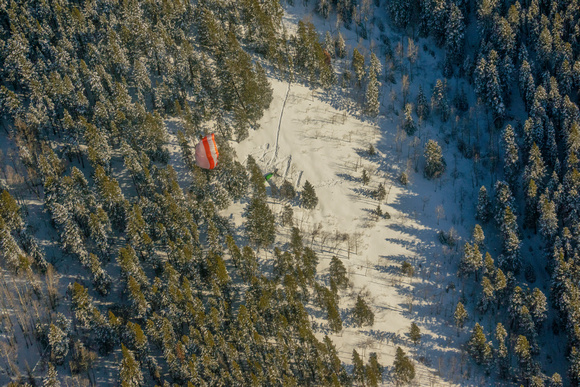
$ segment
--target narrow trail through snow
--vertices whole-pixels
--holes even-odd
[[[281,124],[284,111],[290,90],[291,82],[288,82],[288,87],[285,96],[284,100],[280,114],[278,127],[277,131],[276,142],[274,152],[272,158],[268,164],[269,166],[272,165],[273,161],[277,159],[279,147],[279,137],[281,128]]]

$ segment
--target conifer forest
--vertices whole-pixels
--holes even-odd
[[[0,0],[0,384],[11,386],[307,386],[453,385],[580,386],[580,14],[580,1],[517,0]],[[326,228],[316,215],[338,200],[330,192],[341,180],[352,187],[349,198],[363,202],[365,227],[353,232]],[[291,173],[291,165],[323,148],[330,149],[342,129],[341,145],[361,141],[352,162],[337,160],[332,180],[318,179],[323,171]],[[417,255],[380,251],[372,264],[373,234],[390,243],[409,228],[409,219],[429,225],[405,248],[417,248]],[[220,157],[214,170],[196,165],[196,144],[208,133],[214,133]],[[279,149],[289,143],[282,120],[291,119],[304,142],[324,140],[322,147]],[[313,118],[291,116],[297,100],[302,89]],[[258,150],[259,133],[274,132],[275,146]],[[416,210],[404,211],[401,192],[417,202]],[[390,279],[375,287],[369,272]],[[390,291],[402,300],[379,304]],[[301,127],[299,121],[320,127],[314,134]],[[361,130],[376,127],[374,138]],[[324,121],[331,108],[339,112]]]

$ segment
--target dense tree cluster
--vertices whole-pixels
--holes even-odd
[[[483,225],[493,216],[496,222],[489,226],[498,232],[501,242],[496,268],[490,255],[489,269],[472,243],[466,243],[460,265],[461,274],[475,273],[482,291],[478,305],[481,310],[508,308],[511,321],[505,328],[515,337],[509,350],[517,355],[521,383],[532,384],[546,378],[538,366],[537,330],[539,321],[530,308],[537,302],[545,306],[545,297],[540,290],[529,292],[518,285],[520,268],[525,268],[525,281],[535,281],[534,267],[528,262],[533,256],[521,248],[528,233],[538,233],[546,246],[540,253],[552,280],[549,298],[559,316],[553,326],[565,329],[568,335],[569,378],[574,383],[579,383],[578,360],[580,333],[573,322],[578,320],[578,258],[580,247],[578,243],[580,175],[578,171],[579,155],[578,97],[575,88],[580,87],[579,37],[580,31],[577,5],[570,3],[533,1],[505,3],[490,1],[451,3],[438,0],[421,1],[389,1],[384,6],[394,26],[402,28],[417,27],[423,36],[431,36],[438,45],[445,49],[444,74],[466,76],[492,124],[489,128],[491,138],[497,138],[497,130],[501,130],[498,149],[479,149],[479,156],[489,157],[492,175],[503,175],[496,184],[479,189],[476,217]],[[444,122],[447,118],[444,81],[437,81],[433,93],[431,106]],[[476,361],[488,364],[487,347],[479,327],[469,348],[477,348]],[[521,121],[510,121],[514,99],[522,97],[525,115]],[[522,307],[510,309],[504,300],[512,298],[519,287],[524,294]],[[475,23],[477,33],[470,37],[471,47],[466,51],[465,38],[466,25],[471,19]],[[426,114],[425,104],[417,102],[416,112],[420,117]],[[425,96],[420,89],[418,100],[425,101]],[[432,176],[432,168],[425,168],[426,176]],[[500,376],[506,377],[505,369],[500,368]],[[502,348],[500,358],[507,356]]]
[[[90,280],[73,282],[67,289],[73,321],[57,313],[46,316],[47,321],[38,324],[35,333],[44,346],[48,367],[45,385],[59,385],[59,366],[68,364],[75,375],[88,371],[99,357],[118,351],[118,383],[122,385],[176,384],[183,385],[313,385],[348,384],[352,381],[328,336],[321,341],[315,336],[304,304],[312,301],[324,311],[331,331],[342,331],[338,292],[350,286],[347,271],[338,257],[332,260],[329,288],[318,281],[316,252],[302,243],[300,230],[292,225],[295,190],[291,183],[283,185],[279,195],[288,202],[280,223],[291,227],[292,241],[290,250],[274,249],[272,275],[264,275],[257,254],[275,241],[278,222],[267,197],[263,176],[254,159],[240,164],[227,140],[243,140],[257,124],[273,97],[265,69],[321,87],[331,87],[337,80],[331,59],[347,57],[344,39],[340,33],[323,41],[310,22],[300,21],[295,35],[289,37],[282,26],[282,6],[275,0],[246,0],[239,2],[142,1],[42,2],[23,0],[0,5],[0,111],[5,129],[14,140],[31,186],[37,187],[58,236],[65,260],[78,260]],[[20,204],[5,190],[0,198],[0,253],[7,269],[34,278],[34,271],[52,273],[36,238],[31,234]],[[195,166],[192,145],[212,124],[220,150],[219,166],[210,173]],[[366,87],[368,114],[378,114],[378,89],[382,75],[380,61],[372,53],[369,67],[356,68],[358,87]],[[169,160],[167,118],[177,118],[176,136],[192,185],[184,191]],[[218,211],[246,197],[245,234],[236,235],[237,230]],[[360,376],[367,385],[381,384],[383,368],[372,353]],[[320,4],[321,15],[335,8],[348,24],[354,20],[355,1]],[[372,325],[374,314],[362,298],[352,313],[359,325]],[[319,202],[313,186],[307,180],[299,199],[305,209],[314,209]]]

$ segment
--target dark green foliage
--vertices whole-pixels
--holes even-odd
[[[408,262],[407,261],[403,261],[401,265],[401,273],[404,275],[411,277],[414,275],[414,269],[412,265]]]
[[[335,256],[333,256],[330,263],[329,270],[329,275],[332,287],[332,285],[339,289],[344,290],[349,286],[350,282],[348,278],[347,271],[344,265],[340,259]]]
[[[301,198],[302,206],[307,209],[314,209],[318,203],[318,198],[316,195],[315,190],[312,184],[307,180],[306,181],[301,194]]]
[[[409,332],[409,337],[414,344],[416,345],[420,342],[421,338],[421,335],[420,328],[413,322],[412,321]]]
[[[370,177],[366,169],[363,169],[362,174],[361,180],[363,184],[363,185],[367,185],[370,181]]]
[[[489,219],[490,213],[490,203],[488,195],[485,186],[481,186],[478,195],[477,207],[476,212],[476,218],[482,222],[482,223],[486,223]]]
[[[419,92],[417,96],[416,105],[416,113],[418,117],[422,120],[424,120],[428,117],[429,113],[429,104],[421,86],[419,86]]]
[[[455,324],[459,329],[463,328],[466,318],[467,320],[468,314],[462,302],[460,300],[455,308],[454,317]]]
[[[478,364],[488,364],[492,359],[492,350],[487,341],[482,327],[477,323],[476,323],[471,336],[467,344],[467,348],[470,355],[476,362]]]
[[[401,174],[399,176],[399,181],[402,185],[406,186],[407,185],[409,181],[408,182],[408,177],[406,172],[401,172]]]
[[[393,362],[394,370],[394,378],[396,385],[404,385],[410,383],[415,377],[415,368],[413,363],[401,348],[397,347],[394,363]]]
[[[356,325],[360,327],[363,326],[372,326],[374,323],[374,314],[370,308],[365,300],[359,295],[357,298],[353,312],[353,318]]]
[[[384,367],[379,363],[376,352],[371,352],[369,355],[369,359],[367,364],[365,368],[366,374],[366,380],[369,386],[375,386],[382,385],[382,381],[383,379],[382,375]]]
[[[363,361],[360,356],[356,350],[357,349],[353,349],[352,361],[353,363],[353,376],[354,380],[360,384],[364,384],[365,376],[365,369]]]
[[[119,354],[116,370],[110,369],[120,385],[256,385],[349,384],[350,380],[330,339],[319,341],[313,333],[305,306],[316,283],[318,256],[307,245],[290,252],[275,252],[274,280],[264,277],[260,270],[261,258],[248,244],[261,248],[271,245],[275,237],[275,218],[267,202],[264,176],[255,159],[248,158],[247,169],[237,159],[230,140],[243,140],[256,126],[273,97],[266,70],[294,80],[294,66],[316,86],[329,87],[336,81],[331,58],[346,56],[346,44],[338,32],[336,43],[329,38],[324,47],[331,48],[329,64],[312,23],[303,23],[296,36],[289,36],[281,24],[283,11],[277,0],[241,0],[232,7],[219,2],[64,2],[13,2],[8,9],[0,5],[0,111],[9,141],[7,149],[16,151],[11,164],[51,215],[60,244],[52,249],[67,251],[84,266],[76,268],[57,259],[54,266],[46,264],[34,227],[26,227],[28,211],[5,191],[0,198],[0,242],[6,267],[26,276],[26,284],[39,300],[46,299],[53,309],[63,296],[56,281],[66,270],[82,270],[85,284],[72,283],[67,293],[75,330],[62,314],[35,316],[51,320],[38,324],[38,336],[49,364],[65,364],[79,381],[89,375],[97,355]],[[330,329],[338,333],[342,328],[337,290],[348,285],[344,268],[338,266],[329,290],[325,288],[323,305]],[[200,136],[215,131],[220,155],[217,167],[210,172],[196,167],[192,148]],[[246,239],[222,212],[234,200],[247,202]],[[168,145],[175,131],[186,170],[172,170]],[[370,384],[380,383],[378,362],[372,357],[364,371]],[[302,206],[313,209],[318,201],[311,185],[304,188]],[[355,3],[340,9],[345,21],[353,21]],[[49,366],[46,385],[58,385],[56,368]],[[285,225],[292,225],[292,209],[288,205],[282,219]],[[291,184],[281,195],[290,201],[296,197]],[[46,278],[36,280],[38,270],[46,271]],[[378,76],[381,68],[374,63],[371,71]],[[185,180],[193,183],[184,191],[181,186]]]
[[[283,199],[292,200],[296,197],[296,192],[292,183],[285,179],[280,188],[280,198]]]
[[[376,191],[375,192],[375,198],[380,202],[384,200],[386,196],[386,190],[383,184],[381,183],[379,183],[379,185]]]
[[[289,205],[285,205],[281,216],[281,222],[282,226],[288,226],[292,227],[293,225],[293,219],[294,213],[292,207]]]

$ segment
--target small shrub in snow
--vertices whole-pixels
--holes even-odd
[[[454,248],[458,241],[458,238],[456,230],[452,227],[447,233],[442,230],[438,231],[438,236],[439,240],[442,244],[447,245]]]
[[[408,177],[406,172],[402,172],[400,176],[399,177],[399,181],[402,185],[406,186],[408,183]]]
[[[414,273],[414,269],[412,265],[408,262],[407,261],[403,261],[401,265],[401,273],[410,277],[412,277]]]
[[[374,194],[375,198],[379,201],[383,201],[386,196],[386,190],[383,184],[381,182]]]

